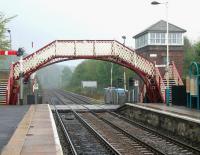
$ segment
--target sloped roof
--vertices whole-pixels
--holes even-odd
[[[156,23],[152,25],[143,31],[138,34],[133,37],[136,38],[148,32],[166,32],[167,26],[166,21],[162,20],[161,20]],[[169,24],[169,32],[181,32],[183,33],[187,31],[177,26],[170,23]]]

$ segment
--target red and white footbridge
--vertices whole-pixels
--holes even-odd
[[[32,73],[46,66],[59,62],[78,59],[94,59],[98,60],[109,61],[126,67],[132,70],[142,78],[146,86],[147,96],[150,102],[165,102],[165,83],[164,83],[158,68],[156,67],[154,63],[146,59],[138,54],[133,50],[129,48],[117,41],[113,40],[56,40],[47,45],[35,52],[29,55],[23,59],[23,74],[25,79],[28,79]],[[17,62],[11,66],[10,75],[8,82],[7,91],[7,104],[16,104],[19,90],[19,86],[17,83],[20,73],[20,66],[19,62]],[[178,73],[173,63],[169,71],[174,79],[177,85],[181,85],[183,84]]]

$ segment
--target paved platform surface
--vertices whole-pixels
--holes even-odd
[[[62,150],[59,139],[55,124],[51,110],[48,104],[43,104],[39,105],[31,105],[31,106],[28,111],[25,115],[15,131],[8,144],[4,147],[2,151],[2,155],[63,155]]]
[[[21,121],[25,113],[28,111],[29,107],[28,105],[24,106],[19,106],[11,105],[13,106],[7,105],[0,105],[0,153],[2,149],[5,145],[6,145],[14,132],[17,127],[19,122]]]
[[[192,121],[196,121],[194,122],[200,123],[200,112],[199,110],[191,109],[190,109],[186,107],[180,106],[166,106],[165,104],[147,103],[139,103],[135,104],[131,103],[125,103],[128,105],[140,107],[145,108],[147,108],[147,110],[155,110],[153,111],[163,113],[175,116],[186,119]]]
[[[75,110],[88,110],[86,109],[95,110],[114,110],[118,108],[119,107],[121,106],[119,105],[107,105],[109,104],[105,105],[107,104],[103,105],[78,105],[72,104],[70,105],[56,105],[56,108],[59,110],[72,110],[70,109]],[[51,104],[51,109],[53,110],[54,108]]]

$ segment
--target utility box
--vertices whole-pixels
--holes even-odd
[[[187,106],[187,100],[186,87],[184,86],[172,86],[172,104],[174,105],[183,106]]]
[[[106,104],[121,104],[119,105],[126,103],[127,101],[127,96],[128,92],[121,88],[116,88],[112,87],[112,89],[110,86],[109,88],[105,88],[104,100]]]
[[[35,95],[27,95],[27,103],[28,105],[33,104],[35,104]]]
[[[39,95],[37,97],[38,102],[36,103],[41,104],[42,104],[42,97],[43,96]]]

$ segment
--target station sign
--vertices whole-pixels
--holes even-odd
[[[189,93],[190,93],[190,77],[188,76],[186,76],[186,92]]]
[[[97,88],[97,81],[81,81],[82,87],[83,88]]]
[[[139,86],[139,81],[137,80],[134,81],[134,86]]]
[[[197,79],[198,81],[197,77],[191,77],[190,80],[190,94],[193,96],[197,96],[198,94],[198,89],[197,86],[198,88]]]

